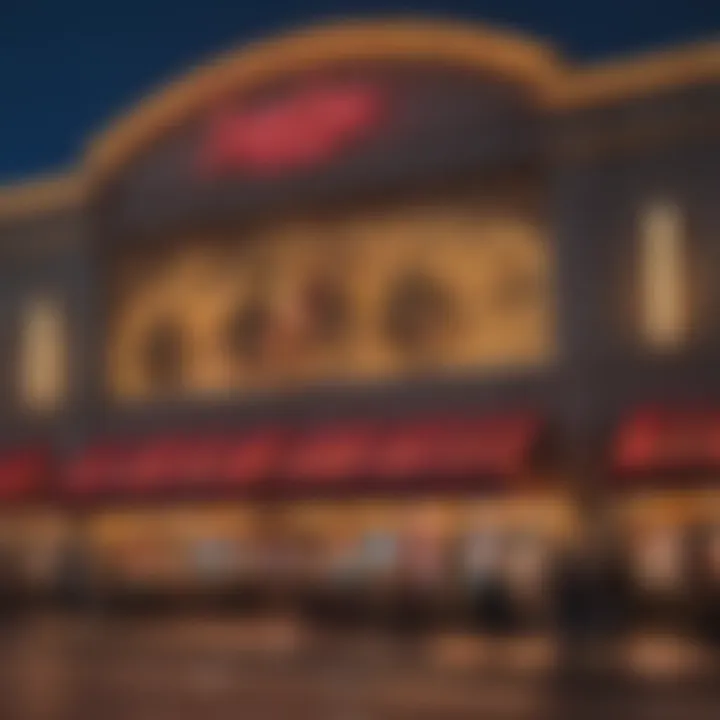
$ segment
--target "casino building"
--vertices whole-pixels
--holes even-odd
[[[624,539],[645,558],[638,564],[671,595],[684,587],[674,555],[678,528],[720,525],[720,390],[720,203],[720,46],[716,41],[590,66],[575,66],[535,39],[471,25],[408,20],[320,26],[239,49],[159,90],[92,140],[85,155],[64,176],[7,188],[0,195],[0,329],[2,540],[38,587],[53,575],[66,537],[77,532],[118,587],[184,587],[240,582],[265,547],[308,548],[300,574],[339,566],[361,545],[376,569],[395,558],[388,537],[423,538],[447,549],[487,531],[508,533],[539,562],[607,507],[614,512]]]

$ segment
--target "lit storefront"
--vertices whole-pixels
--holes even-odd
[[[714,375],[720,329],[720,300],[712,271],[718,220],[711,188],[718,184],[720,77],[716,44],[685,48],[604,66],[577,69],[534,40],[461,25],[400,22],[323,27],[260,44],[197,72],[140,105],[95,141],[77,170],[62,180],[6,191],[0,199],[0,227],[6,271],[17,278],[2,291],[4,307],[22,333],[9,332],[4,352],[7,446],[29,443],[53,449],[52,469],[42,475],[42,496],[68,532],[80,523],[105,588],[132,588],[142,593],[203,588],[243,591],[283,584],[297,596],[337,580],[379,588],[385,575],[442,591],[438,605],[463,604],[474,581],[499,572],[528,617],[543,617],[543,590],[553,558],[581,535],[587,498],[614,500],[617,487],[611,445],[625,414],[650,401],[702,397],[709,405],[720,402],[720,381]],[[697,507],[715,518],[718,504],[712,488]]]
[[[696,406],[644,408],[636,412],[622,425],[615,442],[615,484],[612,504],[617,526],[626,538],[640,606],[644,610],[646,620],[665,622],[686,615],[705,584],[714,585],[718,576],[717,549],[720,536],[720,494],[717,489],[717,447],[718,416],[715,410]]]

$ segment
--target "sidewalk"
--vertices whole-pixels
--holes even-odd
[[[238,660],[292,664],[335,657],[360,666],[393,667],[405,666],[437,673],[471,673],[475,675],[544,677],[558,668],[562,660],[559,645],[553,637],[545,635],[497,638],[463,633],[437,633],[424,637],[402,641],[379,632],[359,632],[330,635],[310,630],[292,619],[188,618],[122,619],[98,617],[87,620],[46,618],[36,623],[36,632],[64,632],[75,636],[81,630],[101,645],[111,645],[118,649],[174,658],[214,656]],[[591,660],[618,675],[643,681],[668,682],[719,673],[717,655],[690,638],[674,635],[637,633],[615,642],[598,645],[589,650]]]
[[[5,669],[6,691],[0,702],[0,717],[15,720],[48,719],[123,720],[127,717],[184,720],[207,716],[219,720],[285,718],[320,720],[339,718],[465,720],[472,718],[515,718],[525,720],[660,718],[671,720],[716,720],[720,715],[720,688],[708,655],[684,639],[641,635],[629,639],[616,650],[614,671],[596,673],[559,662],[558,646],[548,637],[493,639],[460,634],[440,634],[415,642],[399,642],[377,634],[330,637],[308,632],[290,620],[254,621],[224,618],[206,619],[111,619],[97,616],[90,618],[33,618],[19,624],[0,646],[0,663]]]

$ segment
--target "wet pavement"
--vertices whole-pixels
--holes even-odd
[[[422,642],[400,643],[367,633],[351,638],[309,636],[291,622],[224,619],[111,620],[106,618],[65,618],[42,616],[5,625],[0,648],[0,719],[5,720],[191,720],[271,720],[278,718],[324,720],[498,718],[676,718],[684,720],[720,718],[720,682],[709,654],[693,643],[669,637],[637,637],[628,640],[600,666],[598,650],[563,661],[552,641],[542,637],[495,641],[461,636],[433,637]]]

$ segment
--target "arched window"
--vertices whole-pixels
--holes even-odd
[[[244,364],[254,365],[262,362],[266,348],[268,335],[272,319],[269,304],[264,298],[256,297],[243,304],[239,305],[230,315],[225,330],[225,344],[231,358]]]
[[[385,333],[390,343],[400,351],[411,354],[420,354],[437,349],[448,326],[452,311],[452,300],[446,288],[437,280],[430,275],[423,272],[409,272],[397,278],[390,291],[385,319]]]
[[[143,369],[147,382],[154,388],[162,390],[179,388],[183,380],[185,357],[184,339],[182,328],[179,324],[171,319],[161,319],[151,326],[145,335],[141,350]]]
[[[340,341],[348,331],[351,319],[351,309],[349,299],[339,283],[326,278],[316,278],[313,282],[309,283],[306,289],[304,301],[308,313],[313,341],[323,346],[332,345]]]

